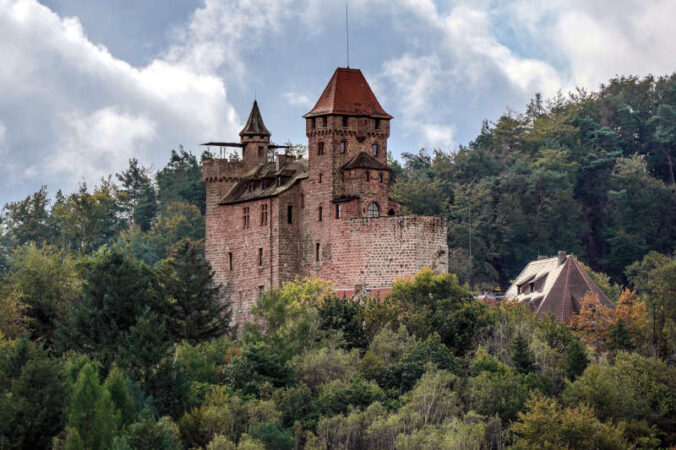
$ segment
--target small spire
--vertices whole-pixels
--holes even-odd
[[[256,100],[254,100],[253,106],[249,116],[246,124],[240,133],[239,133],[241,137],[246,136],[265,136],[270,137],[271,135],[267,128],[265,127],[258,105]]]

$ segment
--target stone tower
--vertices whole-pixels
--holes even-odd
[[[271,134],[265,126],[256,100],[255,100],[251,111],[245,126],[239,134],[243,145],[242,150],[242,159],[246,171],[266,162],[267,149],[270,142],[270,138]]]

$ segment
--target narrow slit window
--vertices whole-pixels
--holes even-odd
[[[375,119],[374,126],[375,129],[379,129],[380,127],[380,119]]]
[[[233,271],[233,253],[231,252],[228,253],[229,265],[229,270],[232,271]]]
[[[327,116],[323,116],[322,119],[322,125],[323,127],[327,127]]]
[[[365,179],[366,181],[370,181],[370,173],[371,172],[367,171],[365,173]]]
[[[343,116],[342,119],[342,126],[344,127],[348,127],[348,116]]]
[[[318,220],[320,223],[323,219],[323,208],[324,207],[320,206],[318,208]]]
[[[258,298],[261,299],[264,293],[264,286],[258,286]]]
[[[261,217],[260,226],[264,226],[268,224],[268,205],[266,204],[262,204],[261,207]]]
[[[336,219],[340,219],[341,217],[341,206],[340,204],[336,204],[335,207],[335,215]]]
[[[347,146],[347,142],[345,141],[341,141],[340,144],[340,153],[342,154],[346,153]]]
[[[378,154],[378,144],[373,144],[372,148],[373,156],[377,156]]]
[[[293,207],[292,205],[288,205],[287,208],[287,222],[288,224],[292,224],[293,222]]]
[[[316,127],[316,120],[317,119],[313,118],[311,120],[311,129],[315,129]]]
[[[321,183],[322,183],[323,179],[323,173],[319,173],[318,176],[318,182]]]
[[[383,173],[381,172],[379,172],[378,176],[378,180],[381,184],[383,181]]]
[[[248,207],[244,207],[243,210],[243,227],[244,229],[248,229],[250,224],[250,208]]]
[[[320,260],[320,243],[316,243],[315,250],[315,258],[318,263]]]
[[[317,154],[319,155],[323,155],[324,153],[324,142],[319,142],[318,145],[318,149]]]
[[[258,251],[258,264],[259,266],[263,266],[263,248],[259,248]]]

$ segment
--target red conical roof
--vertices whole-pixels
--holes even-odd
[[[334,114],[358,116],[367,116],[377,118],[389,119],[393,117],[385,112],[379,103],[362,73],[359,69],[337,68],[327,86],[313,109],[302,117],[306,118],[330,114]]]

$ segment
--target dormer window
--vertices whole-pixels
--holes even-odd
[[[372,147],[373,156],[377,156],[378,154],[378,144],[373,144]]]

